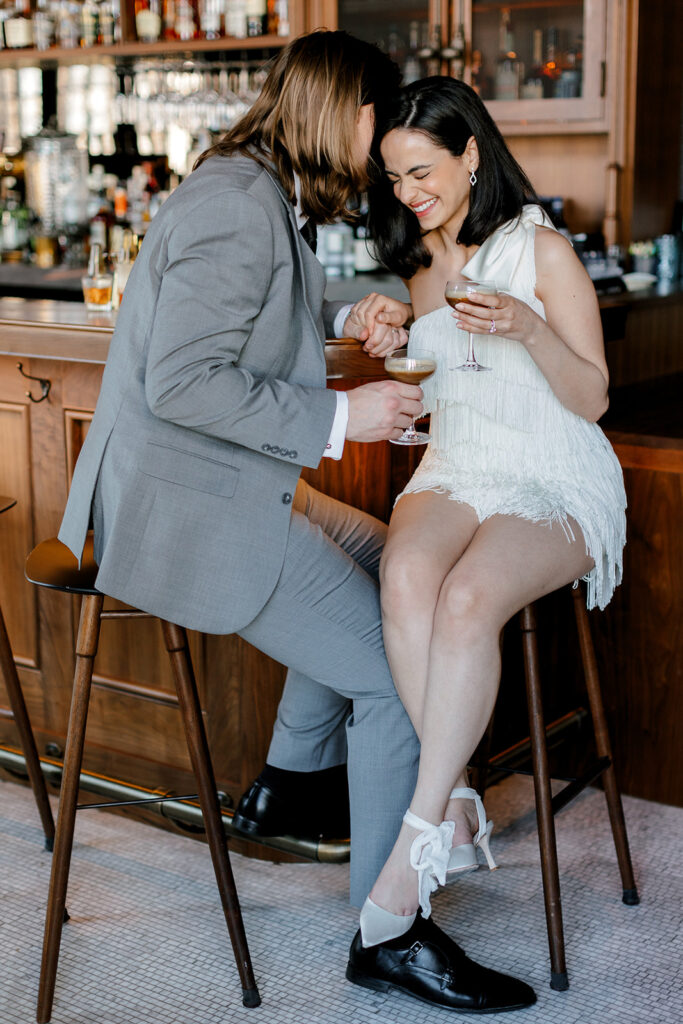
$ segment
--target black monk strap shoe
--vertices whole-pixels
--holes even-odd
[[[312,808],[307,800],[285,800],[257,778],[241,797],[233,818],[233,825],[245,834],[259,837],[288,836],[315,841],[321,838],[332,839],[347,839],[349,835],[348,804],[336,812]]]
[[[464,1013],[481,1014],[517,1010],[536,1003],[536,996],[532,988],[522,981],[480,965],[466,956],[465,952],[430,919],[426,920],[419,914],[408,932],[398,938],[363,949],[359,930],[352,942],[346,974],[348,980],[363,987],[384,992],[396,990],[434,1005]]]

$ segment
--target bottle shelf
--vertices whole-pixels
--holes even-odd
[[[582,7],[585,0],[518,0],[485,0],[485,2],[473,4],[472,11],[474,17],[479,14],[499,12],[503,7],[515,12],[525,10]]]
[[[0,50],[0,67],[47,66],[54,64],[78,64],[97,63],[104,57],[119,58],[162,57],[224,52],[228,53],[281,48],[288,44],[290,37],[275,35],[263,35],[243,38],[225,36],[215,40],[197,39],[185,41],[176,40],[145,43],[137,41],[87,47],[68,48],[52,47],[45,50],[33,48]]]

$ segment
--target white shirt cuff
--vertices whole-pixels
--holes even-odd
[[[348,397],[345,392],[335,391],[337,402],[337,408],[325,451],[322,456],[338,460],[342,457],[348,422]]]
[[[344,336],[344,329],[345,323],[354,304],[350,303],[341,307],[334,319],[333,328],[335,337],[340,338]]]

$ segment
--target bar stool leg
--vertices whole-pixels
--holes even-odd
[[[551,964],[551,976],[550,987],[562,992],[569,987],[566,967],[557,850],[542,703],[536,632],[536,619],[533,605],[528,605],[520,613],[523,646],[536,807],[545,905]]]
[[[51,1016],[67,890],[85,733],[94,660],[97,650],[100,628],[100,615],[103,603],[103,595],[85,595],[82,604],[76,650],[74,681],[64,761],[46,919],[38,1000],[37,1017],[38,1024],[47,1024]]]
[[[49,851],[53,850],[55,830],[54,822],[36,745],[9,640],[3,615],[0,608],[0,671],[4,680],[14,720],[18,730],[27,770],[45,835],[45,848]]]
[[[599,680],[595,654],[588,615],[583,595],[579,587],[573,591],[574,605],[581,655],[592,718],[598,756],[608,758],[610,763],[603,773],[604,790],[623,887],[622,901],[628,905],[638,905],[639,898],[633,873],[622,803],[612,762],[613,758]]]
[[[260,1005],[261,1001],[254,976],[238,897],[228,854],[217,795],[217,789],[190,656],[185,629],[161,619],[165,644],[173,666],[177,691],[192,764],[197,783],[204,822],[222,904],[243,991],[243,1006],[254,1007]]]

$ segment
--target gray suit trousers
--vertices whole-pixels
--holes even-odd
[[[278,713],[267,763],[285,769],[303,771],[329,767],[343,762],[347,756],[351,813],[351,903],[361,907],[394,843],[415,786],[419,751],[417,738],[394,687],[383,647],[377,573],[386,527],[375,518],[319,493],[300,481],[296,494],[285,561],[276,589],[258,616],[239,633],[245,640],[290,668]]]

